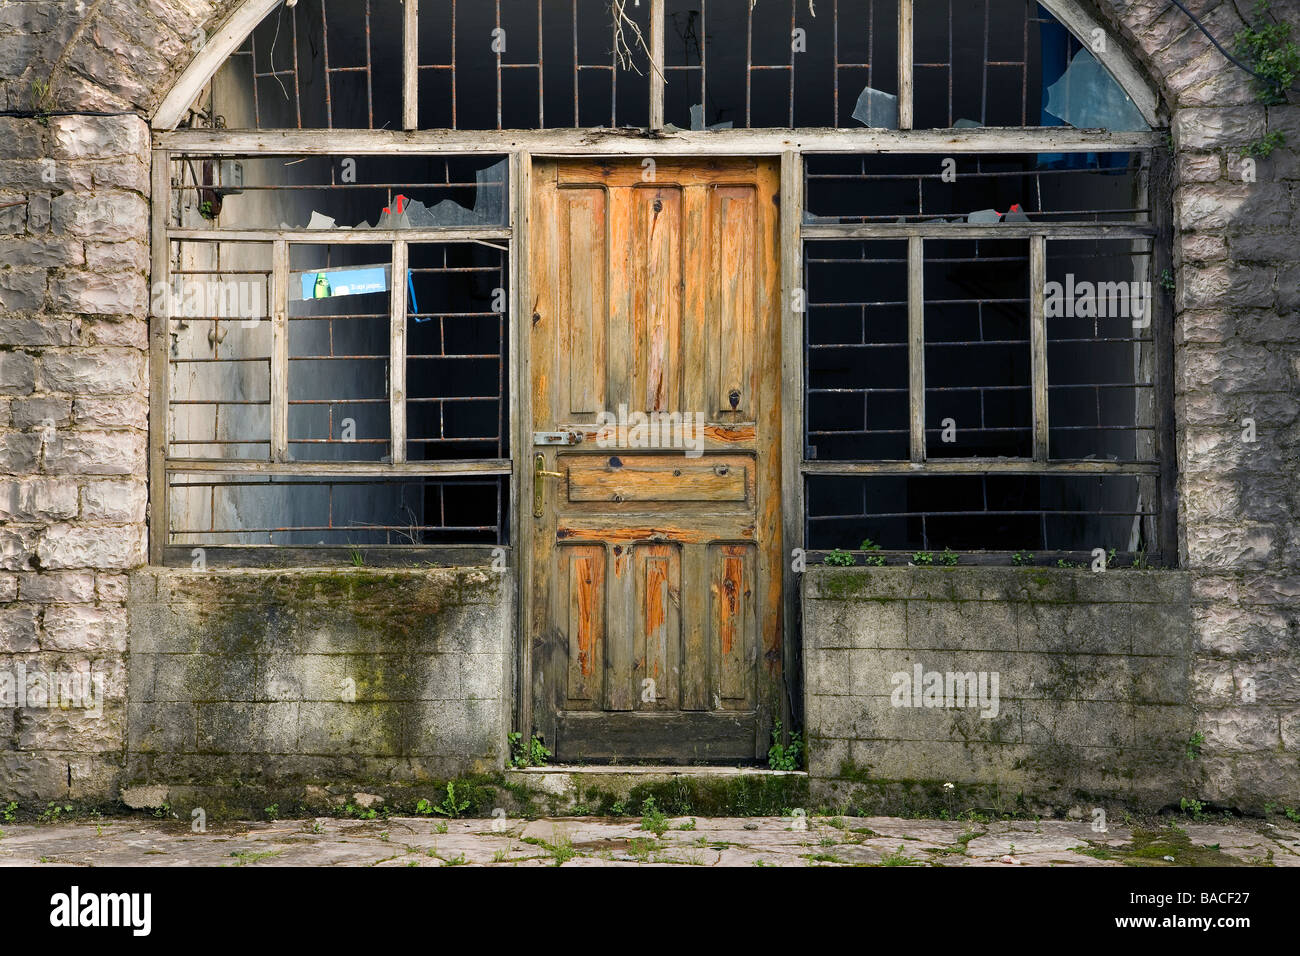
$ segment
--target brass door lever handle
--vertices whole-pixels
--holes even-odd
[[[542,478],[564,478],[564,473],[545,470],[545,459],[543,454],[537,453],[534,459],[534,517],[542,517],[544,513],[544,487],[541,481]]]

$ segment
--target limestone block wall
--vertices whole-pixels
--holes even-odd
[[[96,798],[112,791],[121,758],[125,708],[126,572],[145,561],[146,529],[148,130],[142,117],[51,117],[47,124],[0,116],[0,228],[0,667],[12,684],[34,691],[0,710],[0,778],[10,799]],[[74,707],[47,706],[39,695],[40,679],[55,682],[97,681],[105,700],[83,700],[68,687]]]
[[[166,787],[170,803],[215,808],[236,799],[254,806],[328,805],[329,796],[361,790],[382,794],[433,781],[502,769],[506,757],[512,694],[513,579],[506,573],[471,568],[194,571],[145,569],[131,575],[128,700],[124,787]]]
[[[1171,141],[1174,148],[1175,416],[1178,431],[1179,515],[1182,566],[1191,574],[1193,639],[1192,700],[1197,709],[1197,728],[1206,738],[1196,786],[1202,799],[1240,806],[1300,800],[1300,463],[1300,262],[1295,253],[1300,227],[1300,114],[1294,91],[1283,105],[1263,106],[1248,76],[1228,64],[1175,6],[1156,0],[1116,0],[1097,5],[1159,81],[1171,111]],[[1227,42],[1252,18],[1253,1],[1207,0],[1190,5],[1210,31]],[[1283,134],[1284,146],[1248,164],[1242,150],[1272,131]],[[1275,1],[1272,14],[1300,37],[1300,4]]]
[[[1188,757],[1188,743],[1197,719],[1190,699],[1193,638],[1188,575],[1178,572],[1109,571],[1100,573],[1042,568],[886,568],[811,569],[804,578],[804,649],[809,767],[815,794],[834,806],[846,804],[870,811],[963,810],[970,806],[1059,811],[1100,801],[1157,809],[1191,794],[1198,758]]]

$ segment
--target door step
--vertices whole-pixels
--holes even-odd
[[[551,815],[641,816],[646,799],[653,796],[656,809],[671,816],[786,816],[793,808],[806,808],[809,790],[808,775],[803,771],[779,771],[757,766],[682,766],[556,765],[505,770],[506,784],[522,806],[518,809]]]

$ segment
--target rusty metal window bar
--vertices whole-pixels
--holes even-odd
[[[498,476],[479,478],[443,478],[416,476],[378,478],[265,475],[220,476],[209,473],[171,472],[168,477],[169,512],[181,518],[169,531],[168,544],[178,547],[264,546],[291,547],[383,547],[505,543],[503,535],[508,479]],[[492,520],[475,521],[475,515]]]
[[[820,18],[811,15],[805,0],[778,0],[751,5],[745,0],[665,0],[665,115],[674,126],[691,129],[735,127],[849,127],[863,87],[897,98],[897,0],[833,0]],[[856,79],[856,85],[841,97],[841,84]]]
[[[391,372],[393,289],[400,275],[393,270],[393,248],[386,245],[355,245],[340,247],[321,244],[292,243],[289,247],[289,286],[284,400],[287,431],[282,456],[286,461],[392,461],[391,402]],[[343,281],[364,281],[368,273],[386,275],[384,290],[362,295],[338,294]],[[319,287],[326,297],[313,298]],[[336,286],[327,291],[321,284]]]
[[[861,551],[865,541],[882,546],[881,552],[868,551],[863,555],[884,563],[906,563],[918,551],[935,553],[947,548],[962,553],[962,562],[1001,561],[1006,552],[1030,553],[1039,564],[1064,560],[1081,566],[1093,561],[1093,547],[1113,548],[1129,560],[1159,560],[1150,549],[1152,524],[1158,519],[1154,477],[1135,475],[1014,474],[914,475],[807,475],[806,539],[808,548],[816,553],[832,550]]]
[[[1150,205],[1141,199],[1144,182],[1150,173],[1151,156],[1143,152],[1101,152],[1089,154],[977,154],[948,156],[907,153],[810,157],[805,167],[806,208],[804,222],[810,224],[889,224],[944,221],[950,224],[994,219],[1009,227],[1031,220],[1036,223],[1107,225],[1150,224]]]
[[[541,0],[369,0],[350,8],[337,0],[306,0],[292,7],[278,6],[262,21],[215,79],[204,110],[212,124],[226,128],[365,129],[542,129],[552,127],[649,125],[651,2],[625,5],[622,25],[606,0],[572,0],[544,5]],[[239,88],[250,91],[245,104]]]
[[[505,250],[478,244],[411,245],[409,271],[418,300],[440,308],[412,307],[407,332],[408,393],[406,401],[408,458],[431,460],[471,456],[504,459],[508,454],[509,410],[506,381],[509,323],[504,304],[508,281],[508,258]]]
[[[403,235],[450,230],[491,240],[508,237],[508,159],[499,156],[411,155],[382,156],[298,155],[232,153],[228,155],[174,154],[169,163],[173,197],[169,223],[173,230],[220,232],[222,236],[304,234],[336,236],[345,232],[360,240],[360,230],[372,230],[374,235],[400,231]]]
[[[650,62],[631,25],[648,44],[650,28],[650,2],[624,7],[630,24],[622,26],[627,60],[617,52],[619,27],[613,8],[603,0],[570,0],[543,4],[542,0],[423,0],[419,10],[419,42],[416,62],[419,128],[492,129],[648,125]]]
[[[401,120],[401,73],[374,66],[402,62],[403,17],[401,4],[387,0],[307,0],[291,7],[279,4],[253,31],[229,61],[229,74],[217,77],[218,84],[245,79],[249,102],[243,104],[236,98],[217,100],[216,109],[226,127],[357,129],[399,128]]]
[[[804,341],[806,532],[810,548],[857,547],[845,537],[826,545],[837,523],[843,534],[871,519],[897,518],[885,547],[931,547],[935,539],[926,515],[1036,514],[1033,535],[1020,526],[1018,547],[1061,550],[1063,527],[1096,536],[1109,517],[1127,520],[1130,533],[1109,540],[1119,550],[1157,551],[1158,521],[1172,520],[1156,486],[1169,457],[1168,438],[1161,432],[1159,349],[1156,333],[1161,294],[1154,277],[1155,235],[1147,203],[1147,156],[1120,163],[1084,190],[1112,206],[1097,224],[1087,220],[1095,211],[1035,196],[1031,211],[971,208],[1016,194],[1046,157],[1025,157],[1022,168],[991,175],[979,156],[962,159],[979,174],[932,197],[925,187],[936,157],[890,157],[892,169],[877,176],[865,157],[859,170],[846,172],[842,158],[807,157],[803,271],[807,297]],[[979,506],[956,511],[937,499],[922,507],[919,488],[966,488],[956,478],[991,480],[994,476],[1132,478],[1133,482],[1100,482],[1111,490],[1084,511],[1097,519],[1089,525],[1050,524],[1049,517],[1070,513],[1080,499],[1013,507],[988,493],[1013,494],[1007,483],[984,484]],[[860,512],[832,499],[870,487],[856,482],[901,475],[954,478],[953,485],[880,484],[902,497],[893,504],[873,492]],[[938,547],[973,547],[963,535],[950,532]],[[1075,159],[1091,177],[1108,158]],[[1022,487],[1017,500],[1036,502]],[[917,188],[898,190],[900,179]]]
[[[154,311],[166,313],[169,375],[167,450],[168,457],[217,459],[226,458],[270,460],[271,342],[268,306],[272,279],[269,263],[270,243],[172,243],[171,284],[155,290]]]
[[[959,121],[978,126],[1040,126],[1041,85],[1030,81],[1040,76],[1039,35],[1041,26],[1058,24],[1054,17],[1038,14],[1042,8],[1033,0],[914,0],[914,112],[916,128],[953,128]],[[978,57],[959,58],[973,44],[981,51]]]

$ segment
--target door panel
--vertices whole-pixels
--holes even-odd
[[[598,708],[604,698],[605,598],[605,550],[598,546],[576,546],[558,549],[565,580],[564,592],[568,599],[567,706],[576,709]]]
[[[607,276],[603,267],[607,260],[605,248],[605,191],[599,188],[566,190],[559,199],[560,235],[567,236],[569,261],[588,261],[589,270],[568,270],[565,287],[561,291],[560,313],[569,317],[568,388],[568,417],[575,421],[594,420],[594,416],[603,406],[605,395],[607,312]]]
[[[533,524],[532,627],[534,722],[560,760],[652,759],[673,762],[752,760],[765,756],[773,714],[779,712],[781,682],[780,397],[776,163],[752,160],[659,161],[650,182],[640,161],[537,161],[530,233],[533,310],[528,359],[535,431],[571,434],[569,445],[539,444],[540,466],[529,474],[542,485]]]
[[[560,457],[560,470],[566,476],[567,500],[571,502],[605,502],[610,504],[652,502],[701,502],[710,503],[733,502],[753,506],[752,457],[716,456],[695,460],[657,455],[632,456],[620,454],[615,456],[565,455]]]

